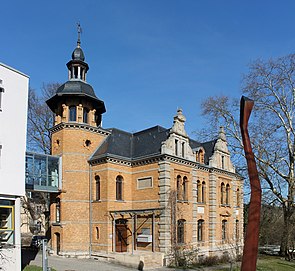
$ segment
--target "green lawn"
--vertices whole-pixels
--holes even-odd
[[[24,271],[42,271],[42,267],[40,267],[33,265],[28,265],[30,266],[26,266],[23,270]],[[56,270],[52,268],[51,271],[56,271]]]
[[[267,258],[266,256],[264,257],[259,258],[258,263],[257,270],[262,271],[295,271],[295,262],[293,261],[290,262],[283,259],[284,258],[276,257],[272,257],[268,256]]]
[[[272,256],[260,256],[258,260],[257,267],[256,271],[295,271],[295,261],[289,262],[283,259],[283,258]],[[227,271],[230,269],[228,268],[223,268],[219,269],[213,269],[216,271]],[[232,270],[234,271],[238,271],[241,269],[237,268],[235,269]]]

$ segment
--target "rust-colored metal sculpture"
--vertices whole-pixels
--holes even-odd
[[[259,229],[260,220],[261,200],[261,187],[255,160],[250,141],[250,138],[248,132],[248,122],[254,103],[254,101],[246,97],[242,96],[240,106],[240,125],[245,154],[247,162],[249,178],[250,180],[251,194],[248,215],[248,221],[244,246],[242,262],[241,271],[255,271],[256,267],[258,251]]]

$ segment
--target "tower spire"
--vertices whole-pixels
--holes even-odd
[[[82,29],[79,21],[77,24],[78,39],[77,42],[77,47],[81,48],[80,47],[81,42],[80,37],[81,37]]]

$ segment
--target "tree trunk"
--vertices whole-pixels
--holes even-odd
[[[293,212],[291,208],[288,203],[287,203],[283,205],[283,210],[284,224],[283,233],[280,246],[280,254],[285,257],[285,259],[290,261],[292,259],[292,255],[289,250],[291,246],[291,229],[292,231],[291,224],[291,219]]]

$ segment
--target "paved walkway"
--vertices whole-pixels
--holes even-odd
[[[55,256],[48,256],[48,266],[53,268],[58,271],[113,271],[126,271],[135,270],[130,268],[129,268],[112,264],[105,262],[92,259],[82,259],[70,258],[66,258]],[[30,265],[33,265],[42,266],[42,254],[38,252],[35,259],[30,262]]]
[[[138,268],[132,268],[107,262],[107,261],[91,259],[87,259],[67,258],[55,256],[48,256],[48,266],[53,268],[58,271],[130,271],[134,271]],[[31,265],[42,266],[42,252],[29,255],[23,255],[23,261],[25,256],[26,265]],[[144,271],[181,271],[184,269],[180,269],[163,267],[162,268],[150,269],[144,269]],[[191,270],[192,269],[186,269],[186,271],[209,271],[217,269],[220,269],[221,266],[217,267],[209,267]],[[229,264],[222,266],[225,267],[229,267]]]
[[[92,259],[86,259],[66,258],[55,256],[48,256],[48,266],[53,268],[58,271],[129,271],[133,270],[134,271],[138,268],[131,268],[103,261]],[[29,265],[42,266],[42,255],[39,251],[39,253],[35,255],[34,259],[30,259]],[[154,271],[174,271],[174,268],[169,268],[164,267],[160,268],[154,269]],[[183,269],[178,269],[181,270]]]

